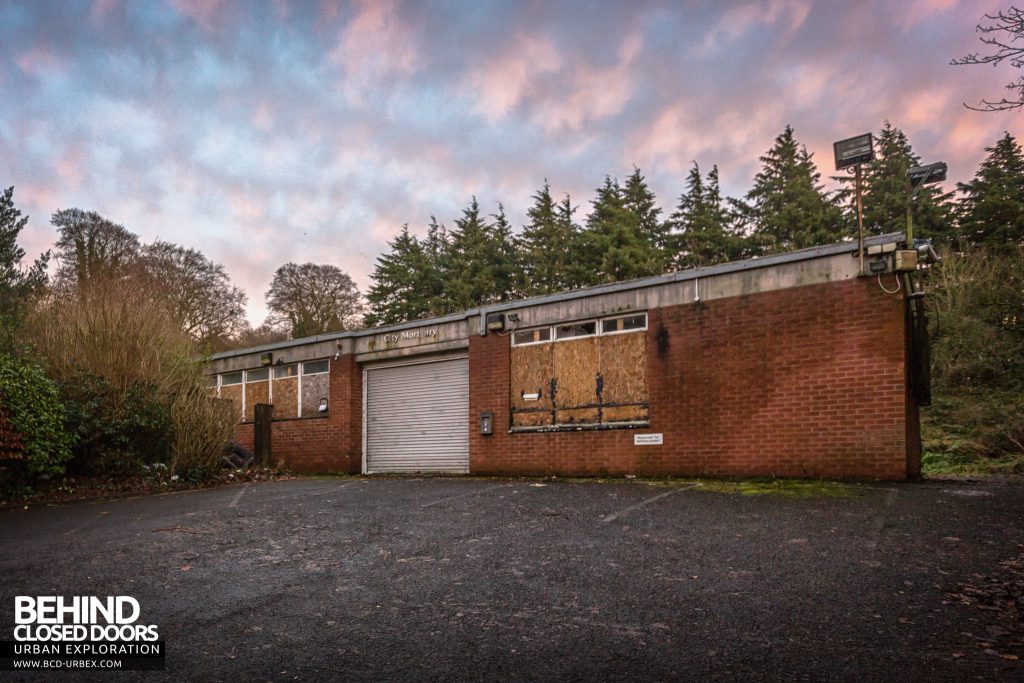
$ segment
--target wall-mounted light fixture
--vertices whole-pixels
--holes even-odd
[[[328,398],[321,398],[319,402],[318,411],[321,413],[326,413],[328,410]]]

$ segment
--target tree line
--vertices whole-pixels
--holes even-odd
[[[722,196],[717,165],[705,174],[694,161],[673,211],[664,212],[638,167],[623,182],[608,176],[596,190],[589,215],[581,223],[569,194],[556,199],[548,181],[534,194],[521,233],[513,233],[501,204],[488,216],[474,197],[450,229],[431,217],[425,237],[417,238],[406,224],[376,263],[367,297],[367,311],[363,321],[368,326],[403,322],[493,303],[831,243],[855,237],[857,224],[852,176],[836,176],[838,190],[827,191],[813,157],[788,125],[760,159],[761,167],[750,190],[740,199]],[[931,184],[920,189],[911,210],[916,235],[959,248],[985,244],[1020,243],[1024,236],[1024,171],[1020,146],[1008,132],[991,148],[972,182],[957,184],[958,197]],[[922,163],[902,130],[886,122],[876,136],[876,159],[863,167],[863,209],[866,234],[882,234],[906,229],[907,170]]]
[[[24,269],[15,239],[27,220],[15,207],[12,187],[0,199],[0,317],[15,317],[33,292],[66,297],[90,280],[113,276],[157,283],[181,327],[203,350],[218,350],[359,327],[398,323],[493,303],[831,243],[856,236],[856,219],[852,176],[836,176],[837,190],[827,191],[814,158],[787,125],[760,160],[761,167],[746,195],[736,198],[722,195],[717,165],[705,173],[694,161],[673,209],[663,210],[639,167],[621,181],[607,176],[597,189],[585,220],[568,194],[557,196],[547,181],[532,195],[526,224],[514,231],[501,203],[489,214],[474,197],[449,227],[432,215],[424,237],[417,237],[406,224],[377,261],[364,299],[349,274],[332,264],[286,263],[276,270],[265,297],[270,314],[263,324],[253,329],[245,319],[246,294],[231,282],[224,267],[194,249],[160,240],[144,245],[137,234],[97,213],[74,208],[56,211],[50,220],[58,232],[54,250]],[[1024,158],[1017,142],[1008,132],[991,148],[972,181],[958,184],[956,194],[931,185],[922,188],[911,207],[916,234],[956,248],[1017,243],[1024,240]],[[886,122],[876,136],[876,160],[864,166],[864,222],[868,235],[905,229],[907,169],[921,162],[902,130]],[[45,277],[50,257],[57,265],[51,282]]]

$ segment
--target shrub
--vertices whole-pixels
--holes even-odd
[[[946,254],[942,262],[930,271],[933,354],[933,405],[923,412],[923,445],[926,452],[975,458],[993,456],[1024,454],[1024,251],[1014,246],[995,253],[983,250]]]
[[[93,474],[129,474],[138,471],[141,465],[169,461],[172,426],[168,409],[160,399],[151,383],[137,383],[129,386],[122,396],[107,379],[82,371],[61,382],[61,394],[66,406],[68,430],[77,437],[72,468],[79,472]]]
[[[71,457],[72,437],[64,430],[65,412],[60,400],[58,388],[44,373],[41,368],[4,354],[0,354],[0,397],[7,412],[12,427],[20,433],[24,440],[27,460],[27,470],[30,475],[62,475],[66,463]]]
[[[131,473],[141,465],[159,462],[205,474],[219,462],[221,451],[230,438],[236,418],[211,402],[202,367],[196,360],[195,343],[185,334],[165,294],[150,280],[125,276],[107,278],[95,277],[71,290],[56,293],[38,309],[25,326],[26,341],[34,348],[47,372],[59,383],[69,414],[69,424],[80,439],[74,464],[87,472]]]

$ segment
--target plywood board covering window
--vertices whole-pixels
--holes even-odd
[[[324,414],[319,411],[320,400],[328,398],[329,378],[329,374],[304,375],[301,379],[302,384],[301,391],[302,402],[301,409],[301,417],[310,417]]]
[[[522,426],[539,426],[552,424],[551,381],[554,376],[552,369],[552,343],[513,347],[511,353],[511,384],[513,388],[511,404],[515,413],[515,424]]]
[[[296,377],[279,378],[275,377],[273,381],[273,403],[275,407],[274,414],[274,418],[294,418],[298,416],[298,385],[299,379]]]
[[[243,391],[243,385],[240,383],[234,384],[222,385],[220,391],[220,398],[233,401],[235,413],[239,420],[243,420],[243,405],[242,401]]]
[[[602,376],[602,421],[606,423],[637,421],[648,420],[647,400],[646,345],[646,335],[641,333],[602,336],[597,338]]]
[[[269,403],[270,396],[269,391],[269,381],[263,380],[264,381],[246,382],[245,387],[245,410],[244,414],[246,420],[253,420],[255,413],[255,405],[259,403],[264,404]]]
[[[648,415],[646,314],[640,313],[592,322],[554,326],[555,341],[537,344],[537,338],[512,340],[511,359],[511,409],[513,430],[525,430],[634,425],[646,423]]]
[[[557,411],[555,418],[557,424],[593,424],[598,422],[598,412],[596,407],[589,407],[598,403],[596,378],[599,371],[597,340],[594,336],[553,344],[553,368],[556,385],[554,396]]]

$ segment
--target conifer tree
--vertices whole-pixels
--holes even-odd
[[[762,169],[755,177],[754,186],[747,194],[745,202],[736,202],[744,220],[749,227],[754,244],[763,253],[769,253],[792,250],[839,241],[844,236],[842,212],[820,183],[820,175],[810,153],[795,139],[792,127],[787,125],[768,152],[760,158]]]
[[[520,251],[514,234],[505,214],[503,205],[499,203],[498,212],[492,215],[492,221],[488,244],[487,263],[491,271],[491,283],[490,301],[507,301],[524,295],[525,281]]]
[[[24,270],[21,264],[26,252],[17,244],[17,238],[29,221],[14,204],[13,196],[14,190],[13,185],[0,193],[0,350],[8,348],[13,342],[12,336],[25,311],[30,296],[41,291],[47,283],[46,269],[49,257],[49,252],[38,258],[32,266]]]
[[[444,225],[438,222],[435,215],[431,215],[426,237],[421,243],[427,266],[423,276],[423,288],[426,310],[429,315],[441,315],[451,311],[450,305],[445,298],[445,261],[449,246],[449,239],[447,230]]]
[[[862,167],[863,181],[863,210],[865,234],[870,235],[905,231],[908,194],[907,170],[922,163],[903,132],[886,120],[875,141],[876,159]],[[949,235],[948,197],[937,185],[924,185],[917,191],[912,207],[912,215],[914,236],[946,240]],[[843,187],[837,195],[846,208],[847,224],[856,227],[856,211],[853,178],[849,176],[835,177]]]
[[[604,185],[599,188],[581,240],[581,284],[588,285],[632,279],[659,273],[658,259],[648,239],[641,232],[639,214],[627,207],[623,191],[618,182],[606,176]]]
[[[577,274],[579,230],[573,220],[575,210],[568,195],[558,204],[553,200],[547,180],[543,186],[533,197],[534,202],[527,214],[530,221],[523,229],[520,243],[525,282],[525,293],[529,295],[541,295],[569,289],[577,285]]]
[[[687,179],[687,189],[680,197],[678,205],[668,222],[674,231],[671,235],[675,253],[672,262],[673,268],[681,269],[705,266],[741,258],[743,246],[741,239],[733,232],[728,211],[723,202],[720,189],[718,169],[715,165],[707,175],[707,183],[703,181],[698,164],[694,162]]]
[[[989,155],[981,164],[973,180],[958,184],[958,189],[963,195],[958,207],[959,227],[959,237],[965,244],[1000,249],[1011,246],[1024,246],[1024,156],[1018,143],[1007,131],[994,147],[985,148]]]
[[[669,237],[671,226],[660,219],[661,210],[657,205],[655,196],[648,186],[639,168],[634,167],[634,171],[627,179],[622,189],[623,207],[632,214],[639,236],[647,242],[656,273],[664,272],[668,267],[672,254]]]
[[[462,217],[456,220],[442,260],[443,267],[445,304],[449,311],[465,310],[478,306],[500,300],[503,295],[499,291],[504,285],[498,285],[500,266],[494,262],[495,256],[505,248],[497,246],[496,229],[481,214],[477,200],[474,196],[472,201],[464,211]]]
[[[411,235],[407,223],[396,238],[388,243],[389,252],[378,257],[376,266],[371,276],[373,282],[367,294],[368,310],[363,322],[367,326],[386,325],[414,320],[427,315],[430,307],[429,288],[425,286],[431,267],[423,247],[415,236]]]

